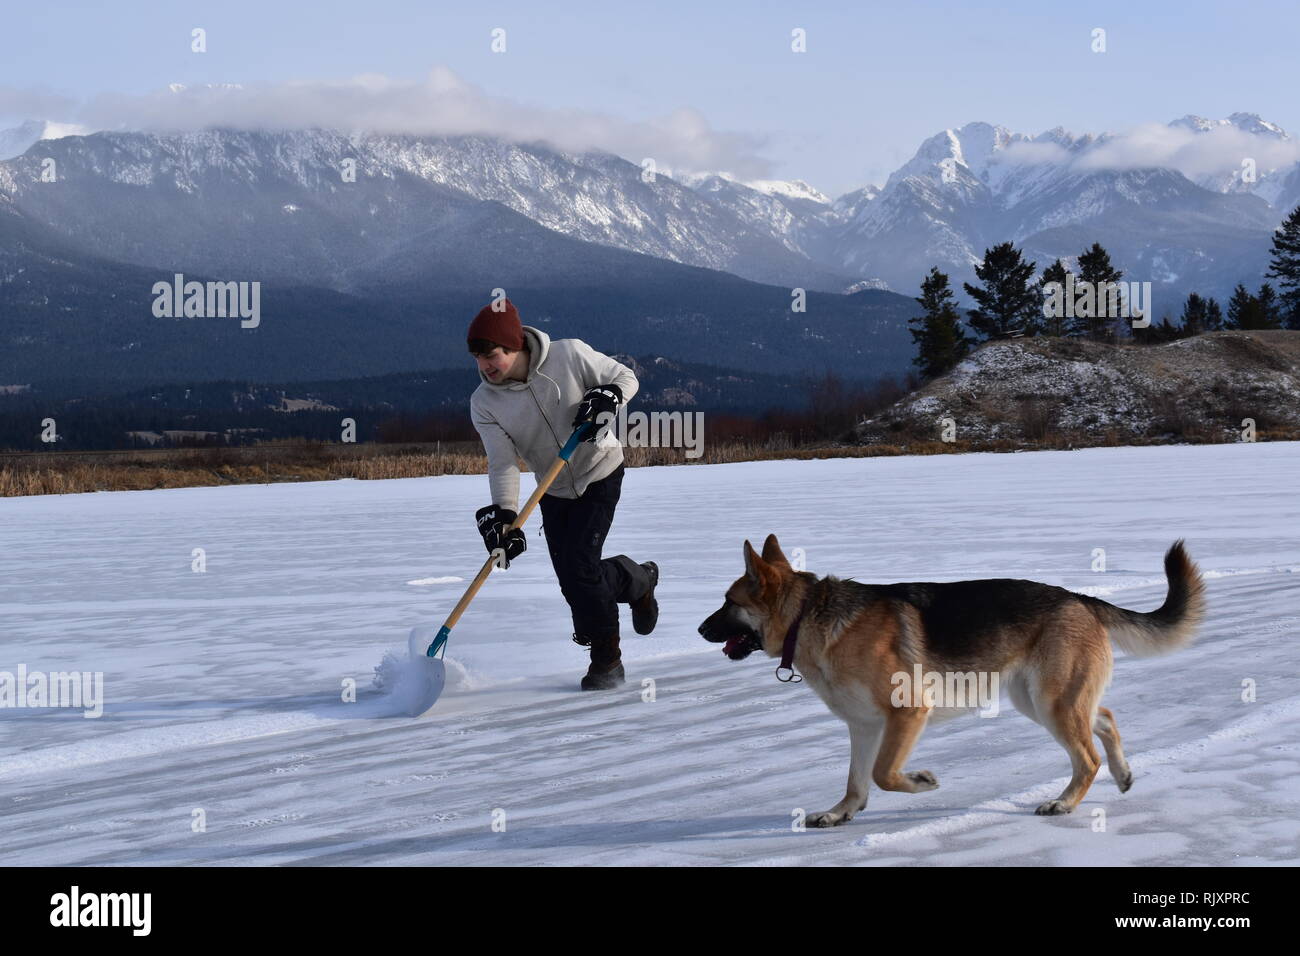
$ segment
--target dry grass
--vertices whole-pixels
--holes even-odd
[[[457,474],[484,474],[487,469],[486,457],[481,454],[446,453],[377,456],[369,458],[362,458],[340,464],[329,477],[345,477],[361,479],[385,479]]]
[[[1021,398],[1017,407],[1017,421],[1026,440],[1037,443],[1047,440],[1054,430],[1056,421],[1060,414],[1063,403],[1057,399],[1047,398]]]
[[[448,446],[334,445],[317,442],[288,442],[236,448],[184,449],[113,452],[68,452],[7,455],[0,459],[0,496],[154,489],[237,484],[329,480],[344,478],[370,479],[484,473],[487,461],[480,449],[466,442]]]

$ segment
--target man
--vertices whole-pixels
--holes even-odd
[[[538,476],[548,470],[575,427],[587,421],[602,425],[638,391],[634,372],[578,339],[551,340],[545,332],[522,325],[517,310],[507,298],[481,309],[471,324],[467,335],[469,350],[477,361],[481,382],[471,397],[471,417],[487,452],[492,503],[476,512],[476,520],[488,551],[504,548],[506,567],[527,549],[523,529],[509,530],[517,516],[519,489],[518,457]],[[576,643],[590,648],[590,667],[580,683],[583,690],[612,689],[625,683],[621,660],[618,603],[630,604],[635,632],[649,635],[657,622],[658,607],[655,595],[659,569],[653,561],[639,564],[624,555],[602,559],[602,546],[613,519],[625,470],[621,444],[593,427],[540,501],[544,533],[560,588],[571,609]]]

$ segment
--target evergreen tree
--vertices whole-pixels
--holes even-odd
[[[1070,320],[1067,314],[1066,302],[1070,273],[1059,258],[1045,269],[1040,280],[1040,289],[1044,303],[1048,301],[1047,286],[1053,283],[1059,283],[1061,290],[1060,301],[1062,305],[1058,314],[1048,314],[1049,309],[1045,307],[1041,327],[1041,334],[1060,338],[1067,334]]]
[[[1181,318],[1183,335],[1188,337],[1200,334],[1206,330],[1206,302],[1199,294],[1192,292],[1188,296],[1185,302]]]
[[[1228,308],[1226,327],[1230,329],[1246,329],[1255,327],[1256,317],[1258,310],[1258,303],[1255,297],[1250,294],[1240,282],[1235,288],[1229,301]]]
[[[985,250],[984,261],[975,267],[976,276],[982,283],[981,288],[964,282],[964,289],[979,307],[968,311],[970,326],[985,339],[1005,336],[1017,331],[1028,336],[1036,331],[1041,313],[1041,293],[1037,284],[1032,282],[1037,264],[1022,260],[1020,251],[1009,241]]]
[[[1181,329],[1171,323],[1170,318],[1167,313],[1159,323],[1153,323],[1147,327],[1133,329],[1133,338],[1136,343],[1142,345],[1158,345],[1181,338]]]
[[[1281,311],[1276,292],[1271,284],[1265,282],[1261,286],[1259,291],[1255,297],[1258,315],[1258,329],[1278,329],[1282,327],[1281,318]]]
[[[919,353],[912,361],[926,378],[933,378],[945,373],[957,364],[971,350],[972,342],[962,326],[947,275],[933,267],[921,286],[921,296],[915,299],[923,310],[923,315],[909,319],[910,331]]]
[[[1277,231],[1273,233],[1270,266],[1265,275],[1270,278],[1276,278],[1281,291],[1281,308],[1287,328],[1300,329],[1300,206],[1296,206]]]
[[[1119,282],[1124,274],[1112,265],[1108,252],[1096,242],[1092,247],[1079,256],[1080,273],[1077,281],[1084,285],[1083,297],[1088,296],[1088,289],[1092,291],[1092,307],[1083,309],[1090,315],[1079,315],[1079,308],[1077,304],[1072,334],[1084,336],[1096,340],[1114,340],[1113,321],[1119,317],[1120,301],[1118,290],[1108,288],[1107,284]]]
[[[1224,329],[1224,318],[1222,309],[1217,300],[1211,297],[1206,300],[1205,313],[1205,325],[1206,331],[1218,331]]]

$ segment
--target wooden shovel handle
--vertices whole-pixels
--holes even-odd
[[[511,530],[521,528],[538,503],[567,463],[582,437],[591,426],[588,424],[580,426],[575,430],[555,461],[538,482],[534,491],[518,514],[511,526]],[[488,558],[460,600],[453,609],[443,626],[447,630],[452,629],[490,574],[496,559],[496,551]]]

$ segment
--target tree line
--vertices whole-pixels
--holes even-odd
[[[1108,252],[1097,242],[1078,257],[1078,274],[1073,274],[1059,258],[1035,278],[1037,266],[1009,241],[989,248],[975,270],[979,284],[962,283],[964,290],[974,303],[963,326],[949,277],[934,266],[921,284],[921,315],[908,320],[918,355],[912,360],[926,379],[946,373],[979,344],[994,339],[1027,336],[1072,337],[1111,343],[1130,335],[1136,344],[1150,345],[1223,329],[1300,329],[1300,206],[1296,207],[1273,236],[1268,278],[1279,280],[1276,288],[1266,280],[1254,294],[1238,283],[1224,310],[1216,299],[1190,292],[1183,305],[1179,326],[1170,322],[1168,315],[1143,327],[1132,327],[1116,289],[1125,274],[1113,265]],[[1068,308],[1044,308],[1049,299],[1067,303]]]

